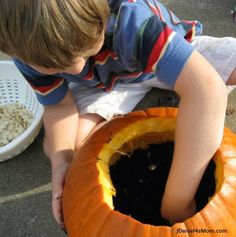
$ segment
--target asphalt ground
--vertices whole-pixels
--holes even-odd
[[[66,235],[58,227],[53,218],[51,211],[51,172],[49,160],[44,155],[42,150],[43,128],[39,135],[30,147],[22,153],[14,158],[6,162],[0,163],[0,237],[65,237]],[[204,25],[204,34],[220,37],[229,36],[236,37],[236,23],[232,20],[231,11],[236,4],[235,0],[177,0],[166,0],[162,1],[181,18],[190,20],[200,20]],[[136,109],[154,106],[161,105],[165,106],[177,103],[176,102],[174,94],[161,91],[155,89],[150,92]],[[228,109],[226,119],[226,126],[236,132],[236,115],[235,111],[236,105],[236,90],[229,95]],[[9,59],[5,55],[0,54],[0,60]]]

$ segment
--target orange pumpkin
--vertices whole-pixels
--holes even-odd
[[[171,108],[157,108],[144,111],[133,112],[125,116],[118,117],[106,123],[92,134],[76,156],[71,165],[67,175],[63,195],[63,205],[64,219],[67,232],[70,237],[108,237],[112,236],[116,237],[161,237],[184,236],[201,236],[199,232],[203,233],[207,237],[219,236],[219,231],[223,231],[222,236],[227,237],[236,237],[236,136],[229,129],[225,129],[222,144],[214,156],[213,159],[216,165],[215,177],[216,179],[216,189],[214,194],[203,209],[190,218],[181,223],[177,223],[170,227],[166,226],[155,226],[141,223],[131,217],[114,210],[112,196],[117,193],[111,181],[109,173],[109,167],[115,160],[119,158],[117,154],[137,148],[147,144],[174,141],[174,134],[177,109]]]

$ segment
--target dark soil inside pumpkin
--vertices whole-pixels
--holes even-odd
[[[168,142],[166,143],[150,145],[148,150],[135,150],[130,157],[122,155],[120,159],[115,164],[110,167],[110,173],[112,181],[116,189],[117,193],[116,197],[113,197],[113,201],[115,209],[124,214],[132,216],[135,219],[143,223],[155,225],[167,225],[167,223],[161,216],[160,211],[161,201],[171,163],[173,154],[174,142]],[[215,179],[214,175],[215,167],[215,163],[211,161],[207,168],[200,184],[195,198],[197,203],[197,208],[199,212],[208,202],[208,198],[214,194],[215,190]]]

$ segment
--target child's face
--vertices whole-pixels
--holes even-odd
[[[102,47],[103,43],[104,40],[103,40],[97,44],[91,52],[91,54],[86,57],[79,57],[75,59],[75,63],[69,67],[63,70],[55,68],[47,68],[39,66],[34,65],[30,65],[32,68],[41,73],[49,75],[60,73],[62,73],[75,74],[75,75],[80,73],[83,69],[85,65],[86,61],[88,58],[89,57],[95,55],[99,52]]]

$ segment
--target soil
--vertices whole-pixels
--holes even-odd
[[[115,209],[124,214],[132,216],[135,219],[145,224],[160,225],[168,225],[168,222],[161,217],[160,210],[161,201],[164,189],[171,163],[173,154],[174,142],[168,142],[166,143],[149,145],[149,149],[143,150],[135,150],[130,157],[122,155],[118,161],[110,167],[110,173],[112,181],[116,189],[117,193],[116,197],[113,197],[113,201]],[[213,161],[211,161],[208,166],[202,179],[195,197],[198,211],[202,209],[207,203],[209,198],[214,194],[215,188],[215,179],[214,175],[215,165]]]

